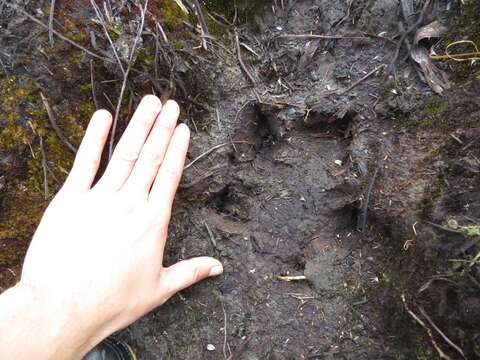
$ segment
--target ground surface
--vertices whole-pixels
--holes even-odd
[[[478,252],[478,237],[463,234],[463,227],[478,225],[480,216],[479,177],[479,80],[475,78],[475,67],[467,68],[467,79],[439,97],[425,84],[402,52],[392,77],[387,70],[398,42],[399,4],[395,1],[337,1],[305,0],[259,4],[241,25],[216,27],[218,41],[211,41],[209,52],[192,48],[200,43],[193,33],[183,44],[160,44],[161,55],[152,56],[152,35],[145,31],[125,103],[120,126],[143,93],[175,94],[184,107],[183,119],[193,130],[190,162],[216,145],[225,144],[188,167],[175,206],[166,263],[197,255],[211,255],[223,260],[226,273],[175,296],[169,303],[118,334],[135,348],[142,359],[437,359],[436,345],[452,359],[461,355],[434,330],[432,337],[406,312],[430,314],[419,317],[432,329],[427,317],[471,359],[479,356],[479,290],[478,264],[471,260]],[[64,177],[72,157],[51,131],[38,91],[46,93],[58,114],[76,113],[59,121],[67,137],[75,144],[80,139],[87,114],[94,109],[92,100],[113,110],[121,80],[113,65],[86,56],[56,38],[53,49],[48,43],[48,32],[40,27],[32,32],[32,21],[4,7],[2,46],[5,75],[2,80],[4,116],[17,111],[22,117],[1,119],[0,178],[2,214],[0,232],[0,284],[4,289],[18,279],[21,258],[46,201],[38,135],[45,137],[50,168],[48,199]],[[95,17],[87,1],[58,1],[58,28],[86,47],[92,48],[91,33],[100,29],[87,20]],[[47,8],[41,1],[28,4],[27,11],[47,23]],[[342,34],[349,39],[300,39],[287,34]],[[234,33],[238,34],[242,48],[242,57],[255,85],[239,65]],[[167,34],[178,33],[183,25],[167,23]],[[108,44],[97,40],[102,56],[108,56]],[[34,118],[33,134],[25,131],[27,120]],[[287,281],[280,276],[303,276],[305,280]],[[461,226],[454,229],[445,226],[453,218]],[[370,73],[357,87],[350,86]],[[215,351],[206,351],[209,344],[215,345]],[[114,41],[122,41],[123,29]],[[453,67],[445,68],[453,78]]]

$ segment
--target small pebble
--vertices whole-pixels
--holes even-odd
[[[341,166],[343,164],[341,160],[335,160],[334,163],[339,166]]]
[[[215,351],[216,349],[216,347],[212,344],[208,344],[206,348],[208,351]]]

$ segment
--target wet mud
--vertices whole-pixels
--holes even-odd
[[[144,52],[137,65],[122,117],[126,119],[132,107],[146,91],[177,98],[182,106],[182,119],[193,130],[188,165],[176,200],[164,264],[199,255],[215,256],[224,263],[225,273],[178,294],[163,306],[116,335],[131,344],[141,359],[435,359],[439,356],[427,332],[408,314],[426,312],[434,324],[472,360],[479,356],[480,329],[477,323],[479,285],[478,262],[473,261],[479,249],[478,235],[465,235],[464,229],[479,225],[480,212],[478,191],[479,169],[479,79],[474,66],[469,69],[472,75],[441,97],[434,94],[402,52],[393,74],[386,72],[396,48],[401,10],[397,1],[335,1],[309,0],[258,3],[240,16],[242,22],[233,26],[226,11],[208,52],[193,48],[199,37],[190,35],[183,45],[166,46],[159,56],[151,56],[152,36],[144,35]],[[19,51],[18,60],[7,64],[7,71],[19,77],[34,78],[51,98],[57,111],[68,109],[68,101],[93,103],[89,58],[71,59],[72,70],[59,81]],[[19,159],[29,152],[25,147],[0,148],[0,176],[1,224],[13,224],[10,205],[37,170]],[[2,227],[0,231],[0,284],[4,289],[18,279],[22,255],[34,226],[22,234]],[[102,62],[95,63],[97,105],[113,110],[116,88],[114,70]],[[58,7],[80,23],[93,15],[73,1]],[[433,338],[452,360],[462,356],[435,331]],[[30,200],[44,205],[41,178],[34,187]],[[73,142],[82,134],[70,126],[76,119],[61,125]],[[44,29],[30,43],[35,48],[49,40]],[[2,21],[10,31],[17,18],[9,12]],[[309,34],[342,34],[335,38],[308,38]],[[12,49],[12,33],[2,38],[6,49]],[[7,111],[23,111],[22,104],[34,100],[27,98]],[[28,23],[25,19],[16,30],[25,31]],[[446,224],[453,218],[458,225],[454,230]],[[72,89],[73,78],[85,87]],[[8,120],[1,120],[0,128],[7,129]],[[58,60],[42,60],[49,67]],[[206,11],[220,10],[207,3]],[[27,5],[29,12],[42,5]],[[167,33],[178,31],[171,23]],[[236,45],[235,32],[239,39],[240,54]],[[86,119],[77,122],[84,127]]]

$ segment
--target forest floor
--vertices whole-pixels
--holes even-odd
[[[175,205],[165,264],[197,255],[212,255],[224,262],[224,276],[206,281],[173,297],[168,303],[118,334],[136,350],[140,359],[437,359],[480,359],[480,72],[476,62],[436,61],[435,75],[424,73],[410,54],[417,45],[414,37],[421,27],[440,19],[449,29],[441,37],[418,42],[442,55],[447,44],[460,40],[480,41],[479,5],[475,2],[429,1],[425,8],[422,1],[368,0],[237,1],[207,1],[201,7],[208,31],[202,42],[193,4],[182,10],[174,0],[150,0],[140,37],[136,35],[142,13],[136,2],[107,2],[99,8],[116,55],[89,0],[56,0],[52,22],[52,42],[49,38],[50,1],[33,0],[10,4],[0,0],[0,291],[19,279],[22,259],[42,212],[65,178],[74,155],[69,147],[78,145],[91,112],[103,106],[114,113],[124,78],[117,61],[132,68],[119,109],[118,136],[141,97],[148,93],[177,99],[183,108],[181,118],[193,131],[188,163]],[[402,16],[402,4],[414,4],[410,19]],[[471,44],[461,43],[459,50],[468,51]],[[130,53],[137,36],[137,50],[132,57]]]

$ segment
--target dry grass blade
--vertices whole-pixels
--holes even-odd
[[[476,43],[470,40],[459,40],[461,41],[456,41],[447,45],[445,49],[445,55],[432,55],[429,57],[433,60],[451,60],[459,62],[468,61],[480,60],[480,51]],[[460,44],[469,44],[473,47],[474,51],[472,52],[459,53],[453,54],[450,52],[450,48]]]

